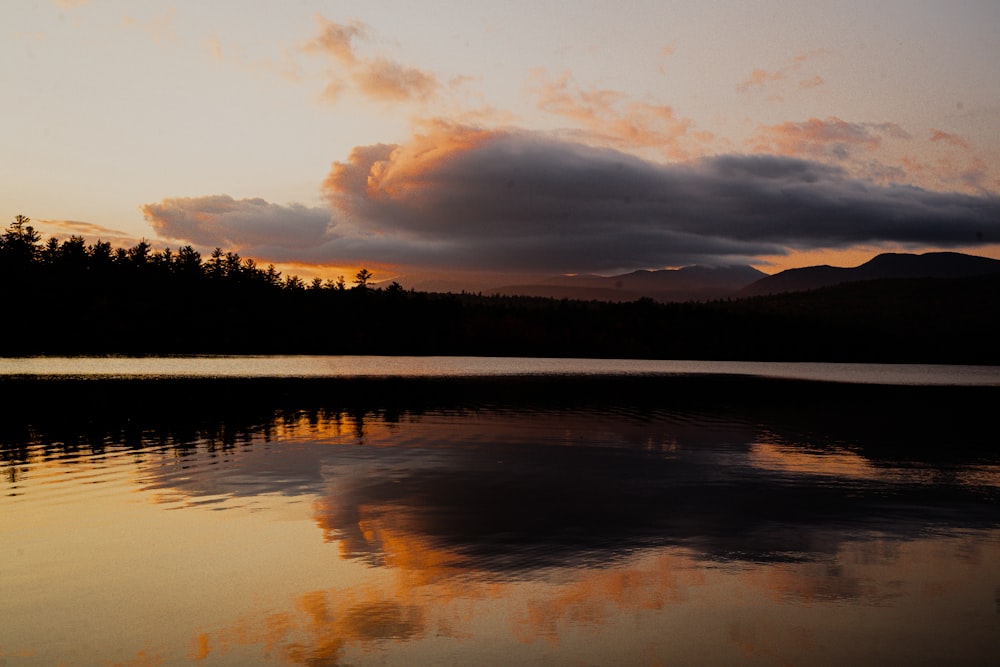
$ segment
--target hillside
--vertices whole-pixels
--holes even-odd
[[[861,265],[851,268],[832,267],[827,265],[790,269],[761,279],[739,290],[739,296],[752,296],[809,290],[850,282],[884,279],[925,278],[957,278],[1000,273],[1000,260],[952,252],[934,252],[917,255],[913,254],[889,253],[881,254]]]
[[[707,267],[701,266],[690,266],[677,269],[651,270],[641,270],[615,276],[603,276],[590,274],[555,276],[538,283],[503,285],[487,291],[492,294],[622,302],[645,298],[663,302],[686,301],[704,301],[732,296],[744,287],[766,276],[763,272],[748,266]]]

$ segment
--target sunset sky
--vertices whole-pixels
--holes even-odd
[[[547,2],[236,2],[133,2],[113,0],[9,0],[0,5],[0,79],[5,93],[0,138],[0,202],[6,222],[23,213],[46,235],[78,234],[127,246],[144,237],[158,247],[191,244],[206,253],[217,246],[307,275],[330,277],[366,266],[380,279],[422,275],[613,273],[699,264],[751,264],[767,272],[809,264],[857,265],[880,251],[956,250],[1000,258],[1000,7],[996,0],[834,0]]]

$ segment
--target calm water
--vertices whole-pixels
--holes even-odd
[[[1,360],[0,367],[0,664],[292,664],[637,664],[995,664],[1000,651],[1000,462],[996,418],[1000,384],[993,368],[714,364],[610,361],[341,358],[208,358],[204,359]]]
[[[361,377],[384,376],[405,377],[422,376],[447,377],[573,374],[578,375],[667,375],[684,374],[743,375],[838,382],[891,384],[1000,386],[1000,367],[986,366],[709,361],[671,360],[559,359],[483,357],[296,356],[134,357],[56,357],[0,358],[0,376],[149,378],[154,377]]]

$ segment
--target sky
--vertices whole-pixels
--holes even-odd
[[[1000,258],[1000,3],[990,0],[547,1],[467,2],[240,1],[6,0],[0,7],[0,80],[6,93],[0,126],[0,215],[27,215],[44,235],[77,235],[128,246],[144,238],[159,247],[223,248],[306,277],[348,275],[365,265],[380,279],[443,276],[469,281],[574,273],[618,274],[631,270],[750,264],[766,272],[813,264],[858,265],[880,252],[958,251]]]

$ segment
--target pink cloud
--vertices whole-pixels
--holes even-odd
[[[359,21],[353,21],[347,24],[339,24],[317,15],[319,34],[301,47],[305,53],[329,58],[338,66],[328,72],[328,78],[322,96],[333,103],[350,91],[354,91],[369,99],[382,102],[426,101],[435,96],[442,87],[435,74],[399,63],[384,56],[366,57],[357,52],[356,42],[370,37],[370,27]]]
[[[85,221],[50,219],[32,221],[41,234],[63,240],[71,236],[83,237],[87,243],[93,243],[99,241],[108,242],[117,247],[130,247],[138,243],[140,239],[121,231]]]
[[[533,91],[537,96],[538,109],[574,121],[582,131],[575,134],[594,143],[626,148],[652,148],[672,158],[685,158],[696,152],[694,144],[699,143],[705,136],[692,134],[693,120],[678,116],[671,106],[634,100],[623,92],[610,89],[585,90],[572,83],[570,73],[565,73],[557,79],[549,79],[544,71],[537,71],[534,78]]]
[[[812,118],[802,122],[787,122],[775,125],[762,127],[748,143],[755,151],[783,155],[821,157],[844,159],[857,147],[871,152],[880,146],[884,137],[905,138],[910,136],[895,123],[850,123],[836,117],[824,119]]]
[[[782,71],[769,72],[759,68],[753,70],[748,77],[737,85],[738,92],[746,92],[755,87],[762,87],[766,84],[771,82],[784,80],[786,76]]]
[[[748,77],[737,84],[737,92],[746,93],[756,88],[763,89],[787,80],[794,74],[798,74],[806,62],[829,52],[825,49],[815,49],[794,57],[784,65],[775,70],[771,71],[759,68],[754,69]],[[800,79],[798,87],[802,89],[814,88],[823,84],[824,80],[821,76],[816,75]],[[780,95],[772,94],[769,99],[781,99]]]
[[[319,27],[319,35],[308,42],[303,46],[303,50],[309,53],[322,53],[328,55],[341,62],[352,65],[357,60],[353,44],[354,40],[367,37],[370,31],[367,25],[359,21],[352,21],[346,25],[333,22],[321,16],[317,15],[315,19]]]
[[[352,78],[360,91],[369,98],[382,101],[401,101],[414,100],[423,101],[433,96],[439,88],[439,83],[434,75],[415,68],[404,66],[396,62],[378,57],[363,63],[354,73]]]
[[[965,149],[969,149],[970,147],[969,143],[961,137],[957,135],[940,130],[932,128],[930,139],[933,142],[942,142],[957,147]]]

